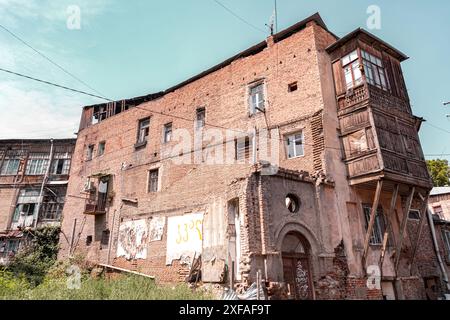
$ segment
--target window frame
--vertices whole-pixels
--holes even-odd
[[[261,113],[265,113],[267,109],[266,106],[266,91],[265,80],[261,80],[256,82],[252,83],[248,86],[248,101],[250,117],[251,116]],[[259,100],[255,104],[253,100],[253,95],[257,96],[258,97],[262,96],[262,100],[257,99]],[[255,94],[253,92],[254,89],[261,87],[260,88],[262,89]],[[262,110],[258,110],[257,107],[258,107]],[[262,108],[258,106],[260,106],[262,103]]]
[[[244,162],[244,164],[247,160],[250,162],[252,161],[253,147],[253,142],[252,144],[253,136],[248,135],[244,137],[235,138],[235,160],[238,162]],[[240,152],[240,147],[242,144],[244,145],[243,150],[243,152]],[[243,158],[239,156],[243,153]]]
[[[364,83],[364,78],[363,73],[361,70],[362,61],[361,60],[360,50],[358,48],[350,52],[343,57],[341,59],[341,64],[344,75],[345,86],[347,91],[351,90],[359,86]],[[351,85],[349,88],[349,82],[347,82],[347,74],[345,69],[350,68],[350,72],[352,79]],[[356,78],[355,74],[355,70],[359,70],[360,76],[359,78]],[[356,58],[352,60],[352,56],[356,51]],[[348,56],[349,62],[344,63],[344,61]]]
[[[387,229],[387,224],[384,213],[383,208],[379,206],[376,213],[374,227],[373,226],[372,234],[370,238],[370,243],[369,241],[370,246],[379,246],[383,245],[384,235]],[[363,210],[365,225],[364,229],[366,234],[367,233],[372,207],[370,204],[362,204]]]
[[[151,117],[145,117],[147,118],[140,119],[138,122],[138,128],[136,145],[144,145],[148,142],[150,135],[150,129],[151,121]],[[148,125],[143,126],[143,124],[148,121]],[[142,134],[143,130],[145,132],[143,136]]]
[[[293,160],[291,159],[301,158],[305,156],[305,141],[304,130],[301,130],[296,132],[290,133],[285,135],[285,139],[286,157],[287,160]],[[300,141],[301,139],[301,154],[297,154],[296,141],[297,143],[298,138],[296,137],[300,135],[301,136]],[[292,142],[294,143],[294,148],[293,146],[294,154],[291,158],[290,153],[290,146],[291,138],[293,138]]]
[[[171,142],[173,137],[173,122],[169,122],[169,123],[164,124],[163,129],[163,144],[167,144]]]
[[[148,178],[147,189],[147,193],[158,193],[160,190],[160,168],[156,168],[148,170]],[[155,173],[156,173],[156,182],[154,176],[152,179],[152,174]]]
[[[0,176],[14,176],[18,174],[20,168],[20,164],[21,160],[19,157],[10,156],[12,157],[6,156],[0,169]],[[17,163],[15,164],[17,165],[13,166],[14,170],[12,172],[10,167],[12,162]]]
[[[196,130],[200,130],[206,127],[206,107],[201,107],[196,109],[196,115],[195,126]],[[203,115],[203,119],[199,119],[200,114],[201,115]]]
[[[376,55],[370,53],[365,50],[361,49],[360,51],[360,55],[364,69],[364,76],[368,84],[375,86],[380,89],[391,93],[391,87],[387,71],[382,59]],[[378,78],[379,83],[376,82]],[[373,76],[369,76],[370,73]]]
[[[422,216],[421,211],[417,209],[411,209],[408,214],[408,220],[415,221],[420,221]],[[412,217],[412,215],[413,213],[418,215],[418,218],[414,217]]]
[[[97,157],[101,157],[105,155],[106,149],[106,141],[103,141],[99,142],[97,150]]]
[[[95,151],[95,145],[93,144],[91,144],[87,146],[86,162],[87,161],[92,161],[94,157]]]
[[[50,164],[50,155],[46,153],[30,153],[28,157],[26,166],[25,171],[25,175],[30,176],[37,176],[44,175],[46,172]]]
[[[444,249],[446,253],[446,256],[447,264],[450,264],[450,230],[442,229],[442,234],[444,246],[445,247]]]

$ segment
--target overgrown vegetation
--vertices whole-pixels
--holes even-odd
[[[184,284],[173,286],[157,286],[153,280],[144,277],[123,275],[110,279],[101,274],[93,272],[93,267],[88,265],[82,257],[75,257],[67,261],[57,261],[59,234],[59,228],[47,227],[28,234],[29,245],[19,252],[7,268],[0,269],[0,300],[203,300],[212,298],[209,294],[203,291],[194,291]]]
[[[435,160],[431,160],[427,161],[427,165],[430,173],[432,177],[433,183],[435,187],[442,187],[449,186],[450,184],[450,171],[449,164],[447,160],[437,159]]]
[[[25,278],[31,285],[36,286],[41,284],[49,270],[55,263],[57,258],[60,228],[56,227],[45,227],[32,232],[28,232],[25,236],[26,241],[28,242],[18,253],[14,258],[9,266],[8,265],[7,271],[20,278]]]

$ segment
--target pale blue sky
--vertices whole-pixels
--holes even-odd
[[[108,97],[118,99],[147,94],[170,87],[218,63],[264,39],[265,34],[241,22],[212,0],[121,1],[117,0],[0,0],[0,22],[32,45]],[[402,65],[415,114],[428,120],[421,133],[425,154],[450,154],[450,119],[445,118],[450,112],[450,107],[444,108],[441,102],[450,100],[450,1],[444,0],[341,0],[278,0],[279,30],[283,29],[318,11],[331,31],[341,37],[359,27],[366,27],[368,5],[378,5],[381,9],[382,29],[370,31],[396,47],[412,58]],[[98,99],[81,96],[0,73],[0,138],[68,137],[76,130],[82,105],[99,103]],[[6,68],[83,90],[89,90],[34,53],[0,28],[0,68]],[[264,29],[273,11],[273,0],[221,0],[222,3],[252,24]],[[69,5],[78,5],[81,10],[81,30],[69,30],[66,25],[67,15],[66,10]],[[23,125],[19,125],[19,119],[23,119]]]

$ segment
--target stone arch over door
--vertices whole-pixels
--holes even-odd
[[[290,294],[290,298],[300,300],[311,300],[315,298],[314,287],[314,276],[318,269],[318,261],[317,257],[320,250],[320,247],[314,235],[309,229],[298,223],[292,223],[284,226],[277,234],[277,250],[280,254],[279,257],[283,281]]]

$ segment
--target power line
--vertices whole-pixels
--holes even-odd
[[[424,123],[436,129],[450,134],[450,131],[449,131],[438,126],[432,124],[428,122],[426,122]]]
[[[97,95],[92,94],[79,90],[60,85],[47,81],[39,79],[29,76],[11,71],[6,69],[0,68],[0,71],[11,74],[28,79],[46,84],[74,92],[78,93],[97,98],[112,102],[113,100]]]
[[[238,19],[242,22],[255,29],[265,34],[267,33],[266,31],[252,24],[234,12],[219,1],[217,0],[213,0],[214,2],[223,8],[232,15]]]
[[[64,72],[88,88],[92,90],[98,94],[102,96],[104,96],[104,95],[82,80],[54,61],[33,47],[24,40],[22,39],[4,26],[0,24],[0,28],[4,29],[4,30],[12,36],[23,44],[28,47],[39,55]]]

